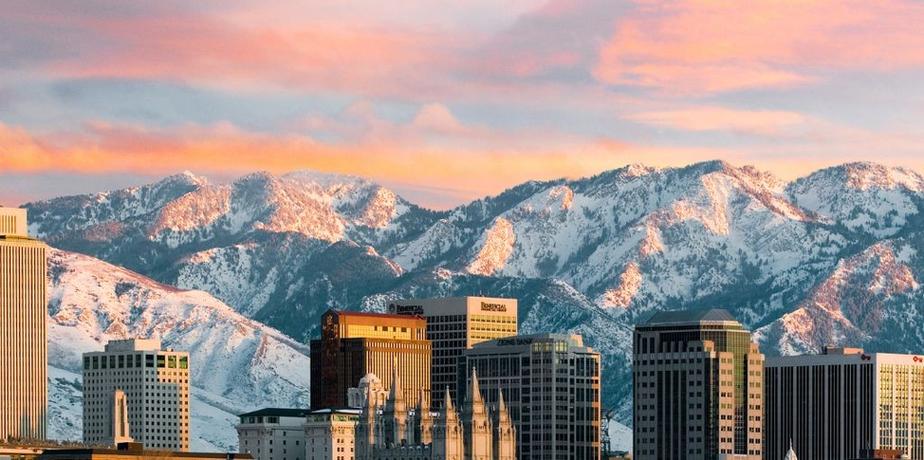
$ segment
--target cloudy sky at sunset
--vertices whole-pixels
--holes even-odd
[[[669,166],[716,158],[757,166],[789,179],[823,166],[850,161],[874,161],[924,170],[924,1],[910,0],[595,1],[482,0],[314,1],[161,0],[149,2],[113,0],[56,1],[10,0],[0,10],[0,202],[14,205],[33,199],[140,184],[186,169],[221,181],[261,169],[276,173],[306,169],[370,176],[424,205],[443,208],[531,179],[583,176],[632,163]]]

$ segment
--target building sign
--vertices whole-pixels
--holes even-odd
[[[394,313],[401,314],[422,315],[424,314],[424,310],[422,305],[406,305],[390,304],[389,307]]]
[[[481,302],[481,311],[507,312],[507,308],[505,304],[497,303]]]

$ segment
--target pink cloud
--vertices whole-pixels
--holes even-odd
[[[634,114],[624,117],[629,120],[650,125],[688,131],[702,132],[707,131],[728,131],[766,135],[777,134],[784,130],[791,129],[807,122],[809,118],[799,113],[784,111],[758,110],[740,110],[709,106],[673,110],[646,112]]]
[[[524,181],[585,176],[631,163],[644,163],[656,165],[683,164],[729,154],[715,149],[664,148],[639,146],[604,139],[574,140],[530,134],[527,139],[507,138],[496,132],[483,143],[476,146],[460,143],[436,144],[427,134],[434,125],[419,126],[413,122],[397,127],[397,134],[356,142],[330,144],[302,135],[279,136],[243,131],[226,124],[206,126],[191,125],[177,129],[153,130],[137,126],[93,124],[82,132],[32,134],[23,129],[0,124],[0,170],[22,174],[56,172],[87,175],[131,173],[150,176],[188,169],[202,173],[241,174],[259,170],[267,170],[279,173],[302,169],[361,175],[409,189],[448,188],[459,202],[494,193]],[[422,113],[427,117],[442,109],[426,108]]]
[[[815,81],[823,77],[825,70],[890,71],[924,66],[924,34],[920,34],[920,24],[924,23],[924,4],[913,0],[886,0],[873,2],[860,0],[807,0],[793,1],[757,0],[745,2],[726,0],[686,0],[666,3],[638,0],[635,9],[625,18],[617,22],[614,35],[601,50],[594,73],[599,80],[609,84],[642,86],[675,93],[711,93],[753,88],[790,86]]]

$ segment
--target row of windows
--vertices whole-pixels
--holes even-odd
[[[188,355],[177,355],[173,354],[169,355],[158,354],[136,353],[137,354],[117,355],[104,355],[84,356],[84,370],[139,368],[155,368],[188,369],[189,363],[189,359]]]

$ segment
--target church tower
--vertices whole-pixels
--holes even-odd
[[[485,404],[482,397],[475,369],[472,367],[471,380],[466,400],[463,409],[462,418],[465,442],[465,460],[491,460],[493,453],[492,428]]]
[[[416,445],[428,445],[432,443],[433,417],[431,413],[429,401],[430,397],[421,388],[420,392],[419,403],[415,410],[415,415],[413,429],[408,431],[413,432],[413,439],[409,439],[409,444]]]
[[[513,425],[503,397],[503,391],[498,388],[498,405],[495,412],[494,421],[495,432],[494,433],[493,460],[516,460],[516,430]]]
[[[382,415],[384,440],[385,446],[400,446],[405,444],[407,439],[407,418],[408,414],[406,400],[401,385],[396,363],[393,369],[392,385],[391,390]]]
[[[453,406],[448,386],[445,391],[445,395],[443,407],[440,418],[435,425],[433,430],[432,451],[431,449],[432,460],[463,460],[464,456],[464,452],[463,431],[457,414]]]
[[[375,392],[370,388],[366,395],[366,401],[356,426],[355,433],[355,460],[372,460],[377,438],[376,433],[378,428],[377,421],[377,412],[378,406]]]

